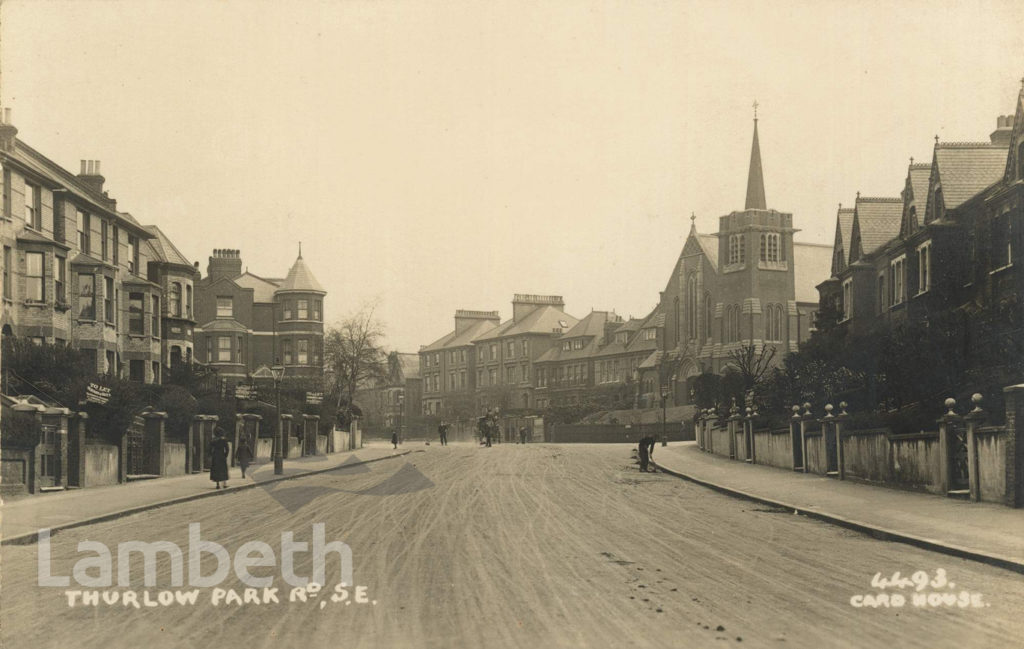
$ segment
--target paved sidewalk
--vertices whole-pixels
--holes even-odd
[[[39,528],[65,529],[158,507],[253,487],[257,484],[337,469],[344,464],[371,462],[407,454],[410,450],[406,445],[394,451],[391,444],[371,444],[355,451],[284,460],[284,476],[274,476],[273,461],[262,461],[250,468],[249,476],[243,480],[238,467],[229,468],[228,489],[215,490],[207,472],[183,476],[135,481],[124,484],[30,495],[7,500],[0,507],[0,534],[3,544],[34,541]]]
[[[1024,511],[995,504],[971,502],[800,473],[732,460],[700,451],[694,442],[679,442],[656,448],[653,458],[659,468],[725,492],[796,510],[803,514],[864,531],[884,538],[908,543],[953,555],[983,561],[1024,573]]]

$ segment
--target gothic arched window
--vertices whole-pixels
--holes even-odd
[[[713,310],[711,294],[707,291],[704,295],[704,309],[705,331],[705,338],[712,338],[713,324]]]
[[[697,306],[698,302],[697,297],[697,279],[695,273],[691,273],[689,277],[687,289],[687,315],[688,335],[689,339],[694,340],[697,338],[697,329],[698,313]]]

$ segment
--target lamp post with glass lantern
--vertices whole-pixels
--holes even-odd
[[[281,413],[280,383],[285,373],[285,367],[282,365],[274,365],[271,369],[275,387],[277,427],[276,430],[276,440],[274,456],[274,475],[283,475],[283,435]]]
[[[404,393],[399,392],[397,399],[399,408],[398,415],[398,441],[400,445],[404,437],[403,425]]]

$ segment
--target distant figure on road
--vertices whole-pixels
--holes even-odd
[[[241,469],[241,475],[243,479],[246,477],[246,472],[253,459],[253,453],[245,436],[243,436],[235,453],[235,458]]]
[[[526,427],[520,427],[519,432],[520,439],[520,443],[525,445],[527,442],[527,431]]]
[[[652,436],[647,436],[639,440],[638,449],[640,468],[640,472],[647,472],[648,470],[649,462],[652,456],[655,443],[655,438]]]
[[[438,432],[440,440],[440,445],[447,445],[447,438],[448,424],[444,422],[441,422],[438,427]]]
[[[396,432],[392,434],[391,441],[392,444],[394,449],[397,449],[398,441],[398,437],[397,432]]]
[[[222,483],[226,489],[229,476],[227,462],[230,450],[228,442],[225,438],[223,430],[218,427],[215,430],[215,434],[210,446],[211,467],[210,470],[210,480],[216,482],[216,489],[222,488]]]

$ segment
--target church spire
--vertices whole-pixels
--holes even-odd
[[[754,209],[767,210],[762,168],[757,127],[757,111],[758,103],[754,101],[754,129],[747,188],[745,210]]]

